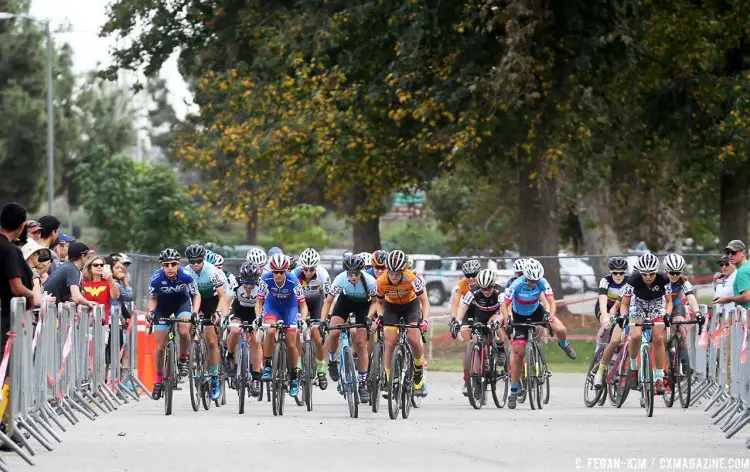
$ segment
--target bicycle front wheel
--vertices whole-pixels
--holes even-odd
[[[208,379],[208,357],[207,344],[205,339],[201,339],[200,344],[200,378],[199,376],[200,384],[200,388],[202,403],[205,410],[209,410],[211,406],[210,391],[210,383]]]
[[[404,368],[405,356],[403,346],[397,346],[394,351],[391,363],[391,368],[390,377],[388,380],[388,399],[389,417],[394,421],[398,416],[402,395],[402,376],[404,372]]]
[[[687,354],[684,365],[678,358],[679,365],[678,370],[679,374],[676,380],[676,386],[682,408],[688,408],[691,400],[692,378],[692,368]],[[687,371],[683,370],[687,366]]]
[[[304,344],[303,349],[303,369],[305,376],[305,382],[303,385],[303,391],[304,401],[308,411],[312,411],[313,407],[312,394],[313,396],[313,384],[316,374],[316,364],[313,347],[311,341],[307,340]]]
[[[343,376],[342,382],[349,409],[350,417],[354,418],[358,418],[358,404],[359,402],[357,396],[357,372],[354,363],[353,355],[350,346],[345,346],[342,350],[342,355],[341,357]]]
[[[175,345],[173,341],[169,341],[166,346],[165,353],[165,371],[166,375],[163,383],[165,407],[165,415],[172,415],[173,390],[173,384],[176,383],[175,354]]]
[[[370,372],[368,376],[368,381],[370,393],[370,401],[373,413],[378,413],[380,401],[381,384],[385,377],[383,361],[383,347],[380,343],[376,343],[373,352],[372,359],[370,365]]]
[[[483,371],[482,346],[475,341],[471,341],[467,350],[467,355],[466,364],[468,367],[468,398],[471,405],[474,409],[481,409],[482,405],[482,400],[484,392]]]
[[[584,384],[584,403],[586,407],[591,408],[597,404],[601,396],[604,389],[596,389],[594,385],[594,379],[600,364],[602,353],[600,352],[597,356],[592,359],[587,372]]]
[[[507,356],[504,364],[497,363],[498,355],[497,347],[493,346],[491,350],[490,363],[490,374],[491,376],[490,383],[493,400],[497,408],[502,408],[506,405],[509,388],[509,369]]]
[[[239,374],[239,378],[237,387],[239,402],[239,414],[244,414],[246,395],[246,389],[248,381],[249,361],[249,357],[248,346],[243,343],[240,346],[240,352],[239,352],[237,368]]]
[[[664,394],[663,397],[664,402],[667,407],[672,407],[674,403],[676,386],[675,384],[678,382],[678,365],[679,361],[677,357],[677,351],[673,348],[668,348],[668,370],[666,373],[665,372],[669,388]]]
[[[653,368],[651,357],[651,350],[649,344],[644,344],[641,349],[641,372],[642,380],[641,389],[648,418],[653,416],[654,400],[654,391]]]
[[[189,367],[189,376],[188,380],[191,399],[191,406],[196,413],[200,408],[201,396],[201,385],[202,372],[200,366],[200,344],[196,341],[192,341],[190,346],[188,363]]]
[[[542,403],[538,398],[538,389],[537,368],[536,351],[532,348],[533,342],[528,340],[525,351],[526,369],[526,390],[530,406],[532,410],[537,409],[537,402]]]
[[[284,401],[286,385],[288,375],[287,354],[285,346],[282,342],[277,342],[274,349],[272,364],[273,375],[272,384],[272,409],[274,416],[279,416],[283,415]]]
[[[405,374],[402,376],[403,378],[401,389],[402,393],[401,406],[402,419],[407,419],[409,415],[411,406],[411,401],[414,395],[413,378],[414,380],[414,369],[413,356],[409,348],[403,348],[405,355],[404,361],[405,367]]]

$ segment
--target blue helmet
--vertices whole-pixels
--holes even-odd
[[[278,254],[284,254],[282,250],[278,247],[273,246],[268,252],[268,255],[267,253],[269,260],[273,255]]]
[[[206,250],[205,252],[205,256],[204,260],[209,263],[213,265],[217,265],[217,254],[210,250]]]

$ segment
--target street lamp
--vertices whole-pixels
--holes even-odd
[[[20,18],[44,25],[47,41],[47,62],[46,66],[47,70],[47,165],[48,169],[47,184],[47,208],[48,214],[52,214],[52,205],[54,197],[54,181],[53,177],[54,167],[54,151],[53,108],[52,53],[53,47],[49,21],[45,21],[39,20],[29,15],[0,12],[0,20]]]

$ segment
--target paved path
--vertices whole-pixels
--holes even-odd
[[[727,441],[700,407],[684,411],[678,408],[667,409],[659,399],[652,419],[646,417],[634,394],[620,411],[610,406],[586,409],[582,402],[582,374],[561,374],[553,376],[551,402],[542,411],[531,411],[525,403],[516,410],[496,409],[491,402],[480,411],[473,410],[457,390],[461,376],[453,373],[428,373],[430,395],[419,410],[413,410],[409,419],[391,421],[384,409],[377,415],[363,408],[358,419],[349,419],[345,402],[330,385],[326,392],[315,390],[315,410],[309,413],[289,399],[284,417],[273,417],[269,403],[252,402],[243,416],[237,414],[237,398],[231,390],[226,407],[194,413],[185,388],[175,399],[175,411],[172,417],[164,417],[162,402],[145,401],[125,407],[92,423],[86,419],[63,435],[65,441],[50,453],[37,446],[36,467],[32,467],[6,452],[3,456],[14,471],[58,472],[63,471],[169,471],[190,472],[255,470],[268,471],[430,471],[499,470],[513,466],[525,471],[603,470],[600,466],[620,464],[619,470],[636,470],[627,459],[647,458],[640,470],[686,470],[664,467],[659,458],[665,456],[683,458],[745,458],[738,470],[750,470],[750,454],[744,445],[746,431]],[[598,462],[601,457],[611,462]]]

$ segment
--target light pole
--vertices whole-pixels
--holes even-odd
[[[19,18],[23,19],[44,25],[47,42],[46,66],[47,70],[47,169],[48,173],[47,180],[47,213],[52,214],[52,205],[54,198],[54,143],[53,100],[53,94],[52,49],[53,51],[52,36],[49,21],[45,21],[39,20],[29,15],[0,12],[0,20]]]

